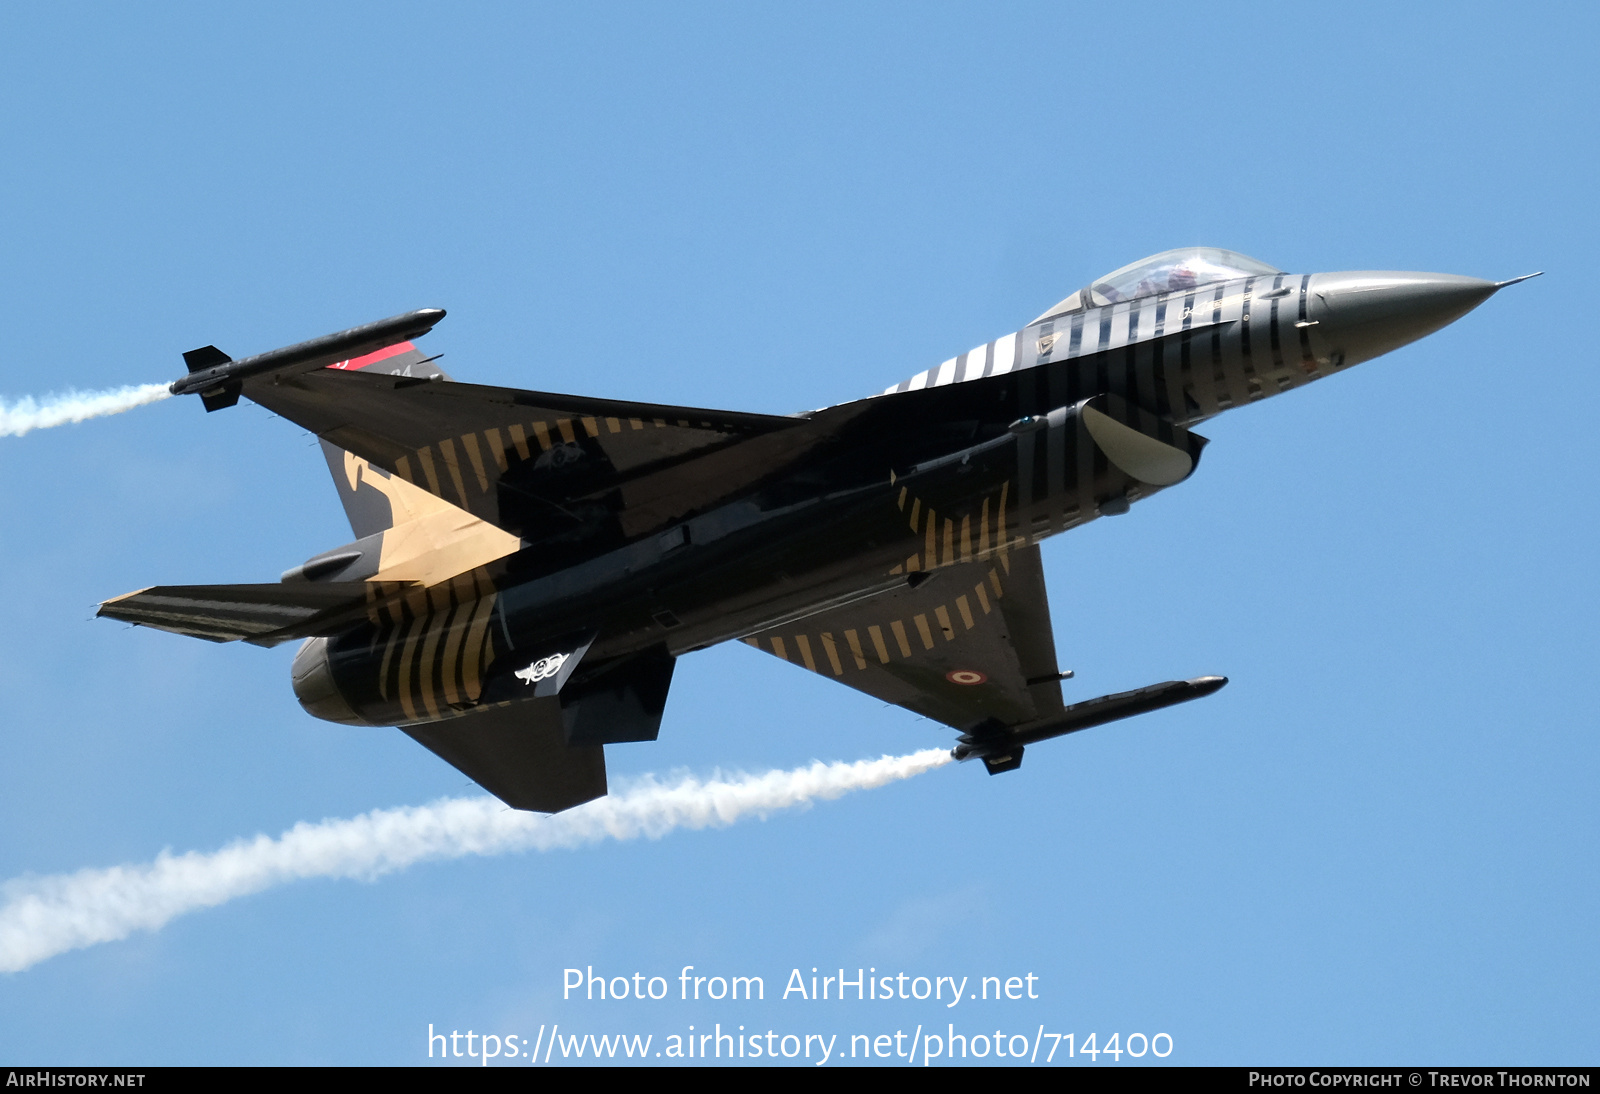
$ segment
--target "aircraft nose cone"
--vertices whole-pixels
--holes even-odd
[[[1308,286],[1313,304],[1310,317],[1317,321],[1317,334],[1333,354],[1341,354],[1346,365],[1368,360],[1431,334],[1466,314],[1501,287],[1494,282],[1456,275],[1412,272],[1358,271],[1315,275]]]

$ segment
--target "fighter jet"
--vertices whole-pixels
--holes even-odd
[[[102,603],[98,615],[196,637],[269,646],[302,639],[291,670],[296,697],[314,717],[349,725],[398,727],[514,808],[554,813],[606,794],[604,746],[656,739],[678,657],[732,639],[957,730],[954,757],[980,760],[992,775],[1020,767],[1026,745],[1215,692],[1226,678],[1205,675],[1070,704],[1064,700],[1038,543],[1186,481],[1208,442],[1192,429],[1222,412],[1300,387],[1405,345],[1456,320],[1511,282],[1402,271],[1290,274],[1231,251],[1197,246],[1160,253],[1094,280],[1022,327],[864,399],[783,417],[456,383],[414,344],[446,315],[426,309],[237,361],[211,345],[183,354],[190,372],[170,386],[218,412],[245,397],[319,436],[355,540],[290,568],[277,583],[149,588]]]

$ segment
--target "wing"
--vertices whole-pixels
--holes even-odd
[[[557,812],[605,795],[608,789],[602,745],[572,746],[565,744],[559,702],[555,697],[522,701],[449,719],[401,727],[403,731],[513,808],[542,812]]]
[[[996,721],[1010,727],[1061,713],[1059,675],[1039,550],[1036,546],[997,552],[986,561],[954,564],[929,572],[923,581],[743,639],[749,644],[883,700],[963,731]]]
[[[796,433],[795,441],[765,446],[732,463],[762,474],[820,436],[816,423],[803,419],[587,398],[451,382],[443,379],[324,368],[303,374],[244,382],[244,395],[328,441],[501,528],[530,539],[563,520],[582,521],[571,511],[577,501],[593,501],[645,478],[655,480],[646,492],[658,510],[664,497],[673,499],[644,522],[673,519],[685,505],[700,505],[709,482],[700,474],[675,482],[667,472],[697,458],[750,440],[777,434]],[[715,485],[718,494],[742,484],[719,478]]]

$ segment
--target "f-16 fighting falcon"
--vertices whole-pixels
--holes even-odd
[[[349,725],[396,726],[517,809],[556,812],[606,794],[605,745],[656,739],[678,656],[732,639],[958,730],[953,756],[980,759],[992,775],[1020,767],[1025,745],[1209,694],[1227,682],[1220,675],[1168,682],[1073,704],[1064,703],[1039,547],[1043,538],[1113,514],[1191,476],[1207,441],[1191,429],[1226,410],[1288,391],[1400,347],[1453,322],[1510,282],[1400,271],[1290,274],[1231,251],[1194,247],[1165,252],[1114,271],[1066,297],[1027,325],[865,399],[795,416],[768,416],[455,383],[413,344],[446,315],[425,309],[238,361],[211,345],[183,354],[190,372],[170,386],[216,412],[246,397],[319,436],[355,540],[290,568],[275,584],[153,587],[104,602],[99,615],[215,641],[303,642],[291,668],[295,695],[312,716]]]

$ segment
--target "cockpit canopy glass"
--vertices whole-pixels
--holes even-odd
[[[1282,271],[1247,256],[1221,248],[1189,247],[1165,251],[1115,270],[1069,296],[1034,321],[1082,309],[1176,291],[1183,291],[1219,281],[1251,276],[1278,274]]]

